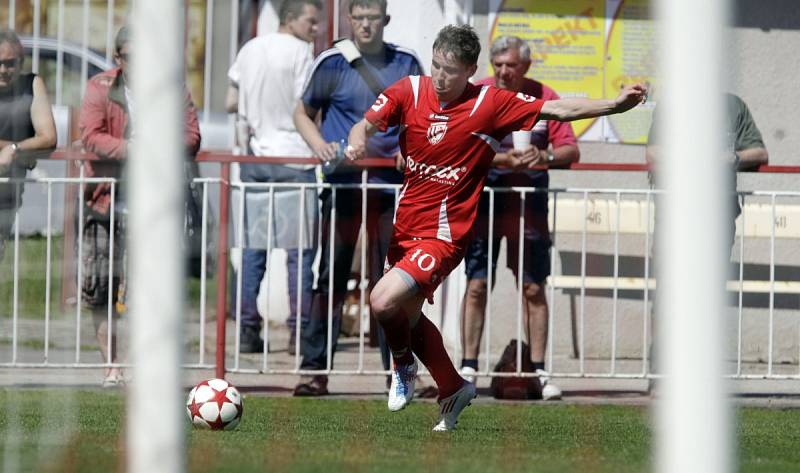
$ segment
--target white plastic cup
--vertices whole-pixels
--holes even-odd
[[[532,131],[528,130],[521,130],[512,132],[512,136],[513,144],[514,149],[518,151],[524,151],[532,147],[531,141]]]

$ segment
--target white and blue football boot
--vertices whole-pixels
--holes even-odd
[[[394,364],[391,376],[391,384],[389,389],[388,406],[389,410],[393,412],[401,410],[407,406],[413,398],[418,367],[419,366],[415,358],[412,364],[402,365]]]

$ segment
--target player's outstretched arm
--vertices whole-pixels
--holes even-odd
[[[626,112],[647,99],[647,89],[643,84],[626,85],[621,91],[617,98],[611,100],[601,99],[569,98],[545,101],[542,107],[540,117],[544,119],[550,119],[560,121],[570,121]]]
[[[345,156],[352,161],[366,157],[366,146],[368,137],[377,132],[378,130],[374,125],[365,119],[362,119],[352,127],[348,137],[348,145],[345,150]]]

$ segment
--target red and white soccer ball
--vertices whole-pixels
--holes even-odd
[[[233,430],[239,424],[243,410],[243,403],[242,398],[238,390],[223,379],[209,379],[200,383],[192,389],[187,398],[187,415],[194,426],[206,429],[217,430]]]

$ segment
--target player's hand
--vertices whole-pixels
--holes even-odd
[[[346,146],[344,154],[346,158],[353,161],[366,157],[366,150],[367,138],[362,121],[356,124],[351,130],[348,137],[348,145]]]
[[[625,112],[646,101],[648,92],[647,87],[642,84],[638,83],[636,84],[624,86],[615,100],[615,104],[614,113],[620,113]]]
[[[339,144],[335,142],[329,142],[331,143],[326,143],[314,149],[314,154],[321,162],[325,162],[330,161],[335,159],[337,152]]]
[[[344,151],[344,155],[348,160],[354,161],[366,157],[366,148],[365,143],[355,143],[349,142]]]

